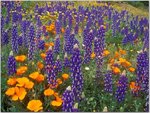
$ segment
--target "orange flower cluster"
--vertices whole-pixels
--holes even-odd
[[[131,72],[134,72],[135,70],[135,68],[131,67],[132,65],[129,61],[124,58],[123,59],[123,55],[126,55],[126,51],[121,49],[118,50],[120,51],[116,51],[112,59],[111,57],[109,60],[109,64],[111,65],[111,68],[114,74],[120,74],[121,73],[121,69],[117,66],[121,66],[121,68],[124,68]],[[106,54],[109,52],[105,52]]]
[[[8,85],[13,86],[13,87],[7,89],[5,93],[7,96],[11,96],[13,101],[22,100],[25,98],[26,94],[27,94],[26,89],[32,89],[34,85],[35,84],[26,77],[21,77],[23,78],[9,78],[7,82]]]
[[[130,86],[131,91],[136,92],[138,92],[140,90],[140,86],[136,86],[136,83],[134,82],[130,82],[129,86]]]
[[[19,55],[21,56],[17,56],[15,57],[16,61],[20,62],[24,62],[26,60],[26,56],[24,55]]]
[[[53,23],[52,23],[48,26],[46,26],[46,30],[51,33],[54,34],[56,34],[55,25],[54,21]]]
[[[28,69],[28,67],[26,66],[20,66],[17,70],[16,75],[21,75],[25,73]]]
[[[38,81],[36,82],[40,82],[44,81],[44,75],[43,75],[38,72],[34,72],[30,74],[29,77],[32,78],[32,79]]]

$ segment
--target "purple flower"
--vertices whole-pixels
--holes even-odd
[[[64,58],[64,67],[70,67],[70,61],[67,55],[67,53],[65,53]]]
[[[56,30],[56,34],[60,34],[61,30],[61,24],[59,20],[56,20],[55,24]]]
[[[16,61],[13,55],[13,52],[11,51],[9,56],[8,59],[7,63],[8,75],[14,75],[12,74],[16,73]]]
[[[59,34],[58,36],[56,36],[55,40],[56,38],[55,42],[54,47],[54,52],[55,54],[59,54],[60,50],[60,39]]]
[[[45,46],[45,42],[42,38],[42,40],[39,40],[38,43],[38,47],[40,50],[44,50]]]
[[[16,24],[13,24],[12,29],[12,40],[11,38],[12,45],[12,49],[14,53],[18,53],[18,30]]]
[[[70,63],[71,61],[71,71],[72,85],[72,90],[75,96],[75,98],[78,102],[81,98],[81,95],[83,87],[83,78],[81,68],[82,59],[81,58],[79,49],[77,44],[74,45],[73,53],[71,59]]]
[[[115,98],[116,98],[118,102],[120,102],[124,101],[127,89],[128,85],[128,78],[126,77],[125,70],[120,77],[118,83],[117,89],[115,93]]]
[[[59,54],[57,57],[57,60],[55,62],[55,66],[54,67],[56,71],[56,74],[58,74],[58,72],[62,72],[62,63],[59,58]]]
[[[72,91],[70,86],[68,86],[64,92],[62,96],[63,103],[62,107],[62,111],[65,112],[73,112],[74,100],[74,93]]]

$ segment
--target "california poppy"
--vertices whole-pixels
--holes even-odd
[[[64,80],[67,80],[69,77],[69,75],[65,73],[62,75],[62,76]]]
[[[27,110],[28,109],[31,111],[38,112],[38,111],[43,109],[42,104],[43,103],[39,100],[33,100],[29,101],[29,102],[27,106]]]
[[[45,59],[46,55],[45,53],[41,53],[40,56],[43,58],[41,59]]]
[[[135,68],[131,67],[128,69],[130,72],[134,72],[135,70]]]
[[[24,74],[27,70],[28,69],[27,66],[22,66],[18,68],[16,74],[16,75],[20,75]]]
[[[17,56],[15,57],[16,61],[20,62],[24,62],[26,58],[26,56],[24,55],[19,55],[21,56]]]
[[[44,93],[45,96],[50,96],[54,94],[54,91],[51,89],[49,88],[45,90]]]
[[[104,58],[105,57],[109,55],[111,53],[107,50],[104,50],[103,53]]]
[[[7,84],[11,86],[16,84],[16,78],[10,78],[7,80]]]
[[[95,58],[95,53],[93,51],[90,57],[92,58],[90,59],[93,59]]]

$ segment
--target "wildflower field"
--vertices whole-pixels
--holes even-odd
[[[20,2],[16,1],[2,1],[1,4],[1,111],[4,112],[74,112],[149,112],[149,14],[148,10],[140,10],[132,6],[122,7],[129,4],[122,2],[114,2],[86,1],[82,2],[78,1],[71,2],[63,1],[49,1],[45,2],[35,1],[24,1]]]

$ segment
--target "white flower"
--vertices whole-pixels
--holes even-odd
[[[89,70],[89,67],[85,67],[85,70]]]

